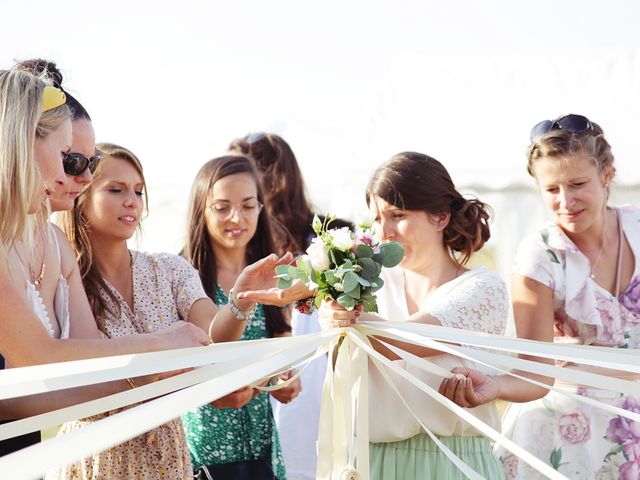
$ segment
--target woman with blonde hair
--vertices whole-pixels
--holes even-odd
[[[63,170],[72,145],[70,115],[64,92],[52,86],[46,72],[29,72],[19,67],[0,73],[0,211],[3,219],[0,225],[0,283],[3,293],[0,311],[0,369],[42,363],[191,346],[209,343],[206,334],[191,324],[176,325],[165,331],[112,342],[100,340],[77,270],[77,265],[64,235],[47,224],[48,204],[52,198],[68,188],[69,178]],[[5,422],[130,388],[128,383],[123,380],[94,386],[0,401],[0,421]],[[0,442],[0,456],[39,441],[39,431]],[[155,375],[137,379],[141,383],[152,381]],[[86,340],[72,340],[69,336],[82,337]]]

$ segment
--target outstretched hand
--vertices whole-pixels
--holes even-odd
[[[247,292],[260,291],[269,291],[274,289],[278,280],[275,276],[275,267],[282,265],[288,265],[293,258],[292,253],[288,252],[280,258],[275,254],[271,254],[247,266],[240,274],[235,283],[234,288],[241,310],[245,310],[242,305],[257,303],[271,304],[281,306],[287,303],[272,303],[265,301],[261,298],[256,298],[246,295]]]
[[[497,399],[500,394],[500,385],[494,378],[479,371],[465,368],[455,368],[451,371],[456,375],[443,380],[439,388],[439,393],[452,401],[462,407],[473,408],[488,403]]]
[[[295,301],[304,299],[314,295],[315,290],[311,290],[301,281],[297,280],[293,282],[292,286],[286,289],[280,289],[275,287],[264,289],[245,290],[238,293],[238,299],[244,299],[263,304],[281,306],[287,305]]]

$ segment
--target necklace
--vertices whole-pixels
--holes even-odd
[[[46,255],[46,242],[43,242],[43,251],[42,262],[40,270],[37,277],[33,270],[30,262],[25,262],[22,257],[17,248],[15,250],[19,260],[22,265],[28,269],[31,282],[38,289],[44,277],[46,269],[46,265],[45,261]],[[39,240],[33,252],[36,253],[43,239],[41,235]]]
[[[603,231],[602,244],[600,249],[596,258],[593,262],[590,262],[590,273],[589,275],[592,280],[595,280],[595,268],[601,257],[606,243],[606,233],[607,217],[607,213],[605,209],[605,217],[603,225]]]

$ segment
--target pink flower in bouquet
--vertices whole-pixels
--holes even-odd
[[[589,420],[582,412],[578,411],[568,414],[562,415],[559,420],[559,427],[560,433],[563,439],[572,444],[578,444],[586,442],[590,437],[590,427]]]
[[[632,280],[626,291],[621,295],[620,299],[620,303],[630,311],[634,313],[640,313],[640,277],[636,277],[632,279]]]
[[[370,246],[372,246],[376,243],[377,243],[373,237],[369,234],[365,233],[360,233],[356,235],[355,244],[356,246],[362,244]]]
[[[610,420],[607,430],[607,437],[613,442],[619,444],[625,444],[627,443],[636,444],[640,443],[640,423],[631,420],[625,417],[617,416]],[[636,413],[640,412],[640,403],[635,398],[627,397],[623,401],[620,407],[626,410],[631,411]],[[629,453],[633,453],[631,450]]]

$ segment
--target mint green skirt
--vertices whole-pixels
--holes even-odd
[[[420,434],[404,441],[387,443],[370,443],[370,458],[371,480],[466,480],[467,478],[448,458],[431,439],[427,434]],[[490,441],[485,437],[438,437],[442,442],[462,460],[479,474],[490,480],[503,480],[505,477],[502,465],[492,452]]]

